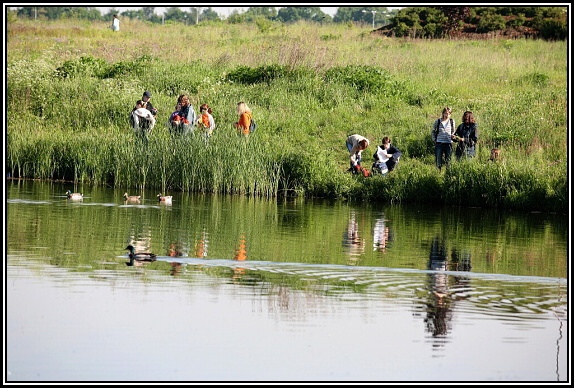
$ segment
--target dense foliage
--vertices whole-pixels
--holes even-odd
[[[82,23],[75,19],[68,22],[8,21],[7,134],[6,173],[14,177],[71,180],[126,189],[140,187],[199,192],[232,193],[269,196],[294,195],[391,202],[411,202],[565,211],[568,205],[566,108],[567,52],[565,42],[548,42],[539,40],[445,41],[392,39],[378,36],[353,26],[337,24],[300,23],[264,31],[254,24],[181,26],[125,21],[121,33],[112,32],[105,24]],[[453,163],[441,172],[434,165],[433,147],[430,137],[430,126],[446,105],[453,107],[457,124],[465,109],[474,110],[481,128],[477,158]],[[383,136],[388,135],[404,154],[398,168],[386,177],[365,178],[345,173],[349,161],[344,138],[359,131],[373,142],[365,155],[365,167],[370,167],[372,152]],[[213,109],[217,127],[209,141],[199,133],[186,137],[171,135],[165,124],[180,93],[190,94],[194,107],[206,101]],[[159,110],[158,123],[147,142],[140,142],[129,126],[128,115],[144,90],[152,91],[154,104]],[[238,136],[232,124],[238,119],[234,109],[238,101],[246,101],[252,108],[260,129],[248,138]],[[488,162],[490,147],[502,148],[504,159],[499,163]],[[173,46],[174,34],[189,43],[185,46]],[[190,47],[210,47],[198,56]]]

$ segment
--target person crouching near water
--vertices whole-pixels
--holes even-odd
[[[348,137],[346,141],[346,146],[350,154],[350,168],[348,171],[352,172],[353,174],[357,174],[361,173],[365,176],[370,176],[369,172],[361,166],[362,153],[369,145],[369,140],[366,138],[358,134],[353,134]]]
[[[400,158],[401,154],[400,150],[391,144],[391,139],[387,136],[383,137],[381,145],[377,146],[377,151],[373,154],[374,162],[372,167],[372,171],[379,171],[383,176],[388,172],[393,170],[397,164]]]

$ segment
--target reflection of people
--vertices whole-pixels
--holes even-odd
[[[168,251],[168,255],[171,257],[179,257],[183,256],[183,254],[181,244],[177,243],[172,243],[169,248]]]
[[[441,169],[443,162],[443,155],[444,157],[444,163],[447,167],[450,162],[452,151],[452,140],[455,130],[455,123],[451,116],[452,112],[452,108],[444,107],[442,112],[441,117],[434,121],[431,133],[431,137],[435,147],[435,162],[438,169]]]
[[[430,300],[427,306],[427,317],[425,320],[427,329],[434,337],[447,335],[448,330],[448,322],[452,317],[451,305],[452,301],[448,298],[448,275],[443,271],[446,271],[447,259],[446,248],[437,235],[432,240],[428,266],[428,270],[436,271],[429,274],[429,288],[432,292],[430,295]]]
[[[239,242],[238,247],[235,251],[234,260],[243,261],[247,260],[247,253],[245,236],[241,235]],[[235,280],[239,280],[246,272],[245,268],[236,267],[233,274],[232,278]]]
[[[209,242],[208,237],[208,233],[204,230],[203,230],[200,237],[199,238],[196,243],[195,248],[195,256],[198,258],[202,258],[207,257],[208,253],[208,244]]]
[[[456,249],[453,249],[451,253],[451,259],[449,265],[449,270],[458,271],[471,271],[471,256],[469,252],[464,250],[462,254]]]
[[[365,240],[360,237],[359,232],[359,225],[356,219],[356,215],[353,210],[350,215],[348,223],[347,228],[343,236],[343,245],[347,250],[349,254],[349,265],[355,264],[359,259],[360,255],[364,252],[365,244]]]
[[[369,140],[366,138],[358,134],[354,134],[349,136],[346,140],[346,146],[349,152],[350,163],[350,167],[349,171],[355,174],[361,173],[368,176],[368,171],[364,169],[361,165],[362,156],[362,152],[369,146]]]
[[[431,333],[433,337],[445,337],[450,329],[450,322],[452,319],[454,301],[461,299],[466,298],[466,293],[458,293],[458,289],[465,290],[468,288],[468,279],[463,276],[448,275],[444,272],[448,270],[463,271],[469,271],[471,267],[470,262],[470,253],[463,253],[461,256],[456,249],[453,249],[450,263],[448,260],[447,251],[444,243],[440,240],[439,236],[435,236],[432,241],[428,265],[428,269],[433,272],[428,274],[429,286],[429,300],[426,304],[427,315],[425,319],[427,331]],[[437,343],[434,346],[440,346],[443,342]],[[451,279],[453,284],[448,284]]]
[[[244,235],[243,234],[240,238],[238,248],[235,252],[234,260],[240,261],[244,261],[247,260],[246,240]]]
[[[180,257],[184,256],[183,249],[181,245],[181,243],[171,243],[168,250],[168,256],[173,257]],[[181,272],[183,266],[182,263],[176,262],[170,262],[171,269],[170,270],[170,275],[173,276],[178,276]]]
[[[374,229],[373,234],[373,250],[384,251],[386,247],[387,242],[389,238],[389,228],[385,224],[384,216],[377,219]]]

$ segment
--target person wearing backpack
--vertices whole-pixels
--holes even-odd
[[[138,100],[134,108],[131,113],[130,118],[130,123],[132,127],[136,133],[142,133],[146,134],[152,130],[156,122],[155,118],[149,110],[144,107],[144,103],[142,100]]]
[[[448,107],[443,108],[441,117],[434,121],[431,133],[432,140],[435,146],[435,164],[440,171],[443,164],[443,156],[444,158],[444,163],[447,167],[450,162],[452,151],[452,145],[455,129],[455,123],[451,116],[452,114],[452,109]]]
[[[252,119],[252,112],[245,102],[242,101],[237,104],[236,111],[239,117],[238,121],[234,123],[235,128],[237,129],[239,134],[243,134],[244,136],[248,136],[250,132],[251,123]]]
[[[477,124],[472,111],[465,111],[462,117],[462,123],[457,128],[454,134],[454,141],[458,143],[455,152],[458,161],[463,157],[470,158],[474,157],[476,153],[475,146],[478,140],[478,124]]]

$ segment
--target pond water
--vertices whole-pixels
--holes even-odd
[[[513,381],[568,382],[568,216],[557,214],[506,212],[484,209],[351,203],[337,201],[271,200],[245,197],[173,193],[172,204],[157,203],[155,191],[130,192],[142,196],[140,203],[125,203],[122,190],[59,183],[6,180],[6,248],[5,283],[6,382],[362,382]],[[156,262],[128,264],[126,245],[158,254]],[[83,201],[67,200],[66,190],[83,192]]]

